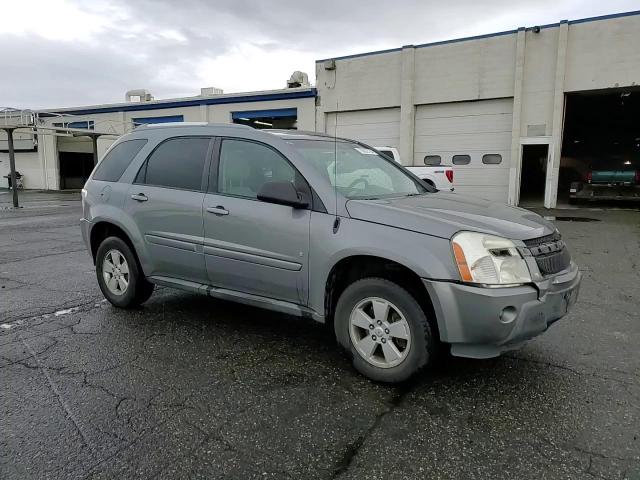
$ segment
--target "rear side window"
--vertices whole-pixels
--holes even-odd
[[[117,182],[137,154],[147,142],[146,138],[133,140],[124,141],[116,145],[112,148],[98,165],[92,178],[96,180],[112,182]]]
[[[136,178],[136,183],[142,183],[150,185],[189,190],[201,191],[205,163],[210,142],[210,138],[186,137],[168,139],[156,148],[138,174]]]
[[[436,166],[441,164],[441,156],[439,155],[426,155],[424,158],[424,164],[428,166]]]

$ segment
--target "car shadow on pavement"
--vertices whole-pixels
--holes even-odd
[[[290,361],[287,367],[289,371],[297,362],[308,367],[311,362],[317,370],[323,368],[336,369],[352,379],[360,377],[350,365],[350,361],[337,344],[331,327],[309,320],[203,296],[186,294],[165,289],[137,311],[139,315],[139,328],[146,330],[163,331],[171,335],[198,336],[215,349],[222,346],[216,340],[221,338],[232,339],[253,351],[261,351],[268,357],[271,349],[274,354],[285,351]],[[391,392],[417,389],[433,383],[464,383],[475,377],[495,378],[496,372],[504,370],[518,382],[526,370],[530,375],[532,366],[517,360],[509,354],[505,357],[482,360],[455,357],[446,352],[446,345],[434,365],[424,370],[400,386],[379,385]],[[281,364],[274,362],[274,368]]]

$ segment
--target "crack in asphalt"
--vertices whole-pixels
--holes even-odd
[[[73,309],[66,315],[85,313],[92,310],[101,308],[104,304],[104,300],[96,300],[95,298],[90,301],[79,303],[64,303],[54,307],[48,307],[54,309],[43,312],[41,311],[39,315],[32,314],[11,318],[2,322],[16,328],[24,326],[27,330],[30,328],[39,326],[45,323],[52,315],[55,319],[62,320],[64,316],[55,317],[55,314],[59,311]],[[70,325],[64,325],[59,328],[45,332],[31,335],[26,339],[35,338],[50,334],[57,331],[66,329],[79,324],[81,319],[77,323]],[[16,342],[16,340],[11,340],[7,342],[1,342],[0,346],[11,344]],[[8,336],[14,332],[7,330],[4,336]],[[28,323],[28,321],[36,321],[41,320],[37,323]],[[75,333],[82,333],[80,332],[72,332]]]
[[[139,433],[130,441],[118,448],[113,452],[94,463],[87,468],[84,474],[83,479],[87,480],[90,476],[99,466],[112,459],[116,459],[122,463],[126,463],[125,461],[117,458],[120,453],[139,442],[147,433],[165,424],[182,412],[182,410],[178,410],[166,418],[159,422],[153,424],[144,429]]]
[[[362,435],[358,436],[355,440],[347,445],[342,455],[336,463],[329,478],[332,480],[337,479],[349,470],[365,442],[377,428],[385,417],[393,412],[398,408],[405,398],[410,392],[410,388],[403,386],[397,387],[397,392],[386,403],[386,407],[380,412],[376,416],[371,424]]]
[[[69,293],[78,294],[84,296],[88,296],[92,293],[86,293],[75,290],[71,290],[63,288],[53,288],[46,285],[47,281],[43,280],[38,282],[28,282],[20,279],[0,276],[0,281],[4,281],[11,282],[18,284],[17,288],[21,286],[24,287],[36,287],[41,290],[47,291],[53,293],[64,293],[71,294]]]
[[[85,251],[87,247],[83,247],[83,248],[65,251],[63,252],[51,253],[39,255],[30,256],[26,258],[14,259],[0,262],[0,265],[7,265],[13,263],[23,262],[40,258],[56,256],[63,255]]]
[[[86,446],[90,449],[93,454],[96,451],[94,443],[87,435],[80,421],[76,417],[60,392],[56,384],[52,379],[45,367],[40,361],[38,355],[26,341],[21,338],[21,341],[25,347],[31,354],[37,364],[39,369],[47,380],[49,387],[57,397],[60,404],[67,414],[67,418],[73,423],[77,432],[83,440]]]
[[[525,362],[547,366],[567,371],[579,376],[589,376],[603,380],[616,382],[630,386],[638,386],[635,383],[620,379],[604,375],[594,372],[581,371],[569,366],[557,364],[547,361],[528,358],[504,354],[503,353],[502,358],[517,360]],[[640,375],[639,375],[621,370],[610,370],[622,374],[640,378]]]

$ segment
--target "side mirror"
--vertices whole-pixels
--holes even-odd
[[[278,204],[290,206],[294,208],[303,209],[309,207],[309,201],[303,197],[302,193],[299,193],[292,182],[275,181],[263,184],[257,195],[257,199],[263,201]]]

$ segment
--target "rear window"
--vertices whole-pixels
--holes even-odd
[[[97,166],[92,178],[96,180],[112,182],[117,182],[137,154],[147,142],[146,138],[133,140],[124,141],[114,146]]]

